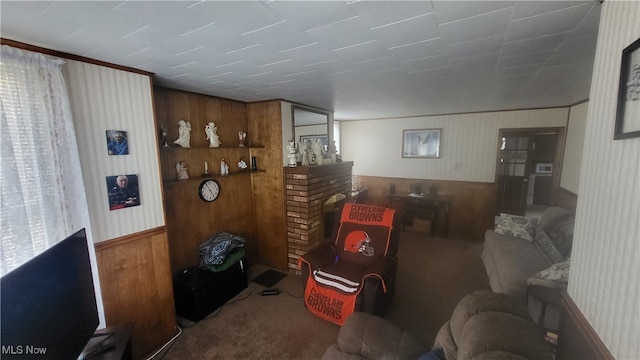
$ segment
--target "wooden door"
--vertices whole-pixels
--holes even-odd
[[[565,128],[556,127],[552,128],[500,129],[499,137],[496,174],[497,196],[497,213],[506,213],[518,215],[524,215],[527,207],[527,196],[529,196],[532,204],[548,206],[555,206],[555,195],[560,183],[562,163],[562,156],[564,149]],[[534,175],[536,163],[551,163],[553,167],[553,173],[535,177],[535,184],[530,182],[530,175]]]
[[[529,135],[527,134],[504,132],[500,138],[501,143],[498,155],[498,212],[519,215],[525,214],[529,180],[529,171],[528,160],[531,143]]]

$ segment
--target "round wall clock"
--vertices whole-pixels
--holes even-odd
[[[199,186],[198,191],[199,197],[204,201],[210,202],[214,201],[218,197],[220,190],[219,184],[213,179],[203,180]]]

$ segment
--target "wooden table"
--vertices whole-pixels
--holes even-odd
[[[415,218],[427,219],[431,221],[431,234],[437,234],[441,236],[448,236],[449,226],[449,215],[451,208],[451,196],[447,195],[439,195],[431,196],[427,195],[421,196],[415,196],[408,193],[401,194],[388,194],[387,198],[388,202],[387,206],[395,209],[401,214],[403,227]]]

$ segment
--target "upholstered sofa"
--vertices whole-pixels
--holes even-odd
[[[537,287],[566,288],[573,236],[574,224],[574,215],[571,211],[557,207],[550,207],[545,210],[539,218],[527,218],[503,214],[495,229],[486,231],[481,258],[484,264],[488,277],[490,286],[493,291],[507,294],[526,304],[528,300],[529,289]]]
[[[549,345],[545,341],[542,333],[532,320],[524,306],[510,296],[488,291],[477,291],[468,295],[458,303],[450,319],[440,329],[431,349],[421,343],[411,333],[401,330],[398,326],[383,318],[366,313],[354,312],[346,321],[339,332],[337,344],[331,345],[323,355],[323,360],[390,359],[401,359],[492,360],[524,360],[529,359],[544,360],[552,358]]]

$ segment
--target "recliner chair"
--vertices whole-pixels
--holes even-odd
[[[394,294],[397,265],[397,254],[399,239],[399,229],[394,209],[362,204],[346,203],[342,208],[334,241],[323,243],[300,257],[299,261],[304,281],[304,304],[312,313],[328,321],[341,325],[354,310],[382,316]]]

